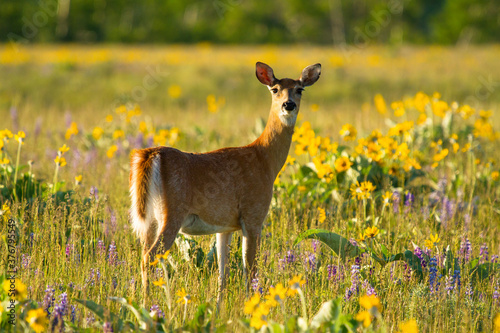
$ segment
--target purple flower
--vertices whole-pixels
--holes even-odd
[[[480,264],[488,261],[488,247],[486,243],[484,243],[480,248],[480,255],[479,262]]]
[[[359,293],[359,272],[360,266],[358,265],[352,265],[351,268],[351,284],[350,288],[346,289],[346,290],[344,298],[346,301],[352,299],[350,298],[354,295],[358,295]]]
[[[115,266],[118,264],[118,254],[116,248],[116,247],[114,240],[110,245],[109,247],[108,260],[110,264],[110,265]]]
[[[289,250],[288,252],[287,250],[286,261],[287,259],[287,264],[292,264],[294,263],[296,259],[295,256],[291,250]]]
[[[465,294],[469,299],[473,299],[472,298],[474,294],[474,291],[471,283],[469,283],[466,289]]]
[[[22,258],[21,261],[22,265],[25,270],[28,270],[31,263],[31,256],[30,256],[26,254],[22,254],[21,257]]]
[[[60,325],[61,327],[61,331],[64,331],[64,321],[63,317],[68,314],[68,306],[67,293],[65,292],[59,296],[59,303],[54,306],[53,317],[53,324],[52,324],[54,327]]]
[[[313,239],[312,242],[313,251],[316,252],[318,247],[320,243],[321,242],[315,239]]]
[[[333,265],[329,265],[327,266],[328,276],[328,280],[333,280],[331,279],[337,278],[337,266]]]
[[[98,242],[97,246],[98,252],[98,253],[100,256],[104,255],[106,251],[105,250],[105,246],[104,241],[99,239]]]
[[[286,262],[285,259],[281,259],[281,257],[278,261],[278,266],[280,270],[284,270],[286,266]]]
[[[100,199],[99,198],[98,193],[99,193],[98,189],[94,186],[91,186],[90,191],[90,196],[94,198],[96,200]]]
[[[45,294],[43,302],[43,307],[49,316],[51,315],[50,309],[53,305],[55,300],[54,293],[55,295],[55,289],[48,285],[46,291],[45,289]]]
[[[437,276],[437,267],[436,269],[437,263],[437,259],[434,257],[433,256],[430,260],[429,267],[429,273],[430,271],[429,278],[429,285],[431,293],[432,293],[438,290],[438,285],[436,280]]]
[[[377,296],[377,294],[375,290],[370,284],[367,280],[365,280],[362,285],[362,288],[366,290],[366,293],[368,296],[373,295]]]
[[[308,253],[305,260],[306,268],[307,269],[311,270],[313,272],[317,271],[316,270],[316,255],[313,253]]]
[[[423,253],[421,249],[417,246],[414,251],[415,256],[417,256],[420,260],[420,261],[422,268],[424,268],[428,265],[427,264],[423,255]]]
[[[110,333],[114,332],[112,325],[112,323],[110,322],[105,322],[103,325],[103,333]]]
[[[393,207],[393,211],[396,215],[397,214],[399,213],[399,209],[401,200],[401,195],[398,191],[394,192],[392,196]]]
[[[67,260],[68,259],[69,260],[73,251],[74,248],[73,245],[74,244],[68,243],[66,246],[65,252]]]
[[[165,315],[158,305],[154,304],[156,305],[152,305],[150,309],[150,313],[151,312],[155,313],[153,314],[152,317],[163,318],[165,317]]]
[[[461,243],[459,251],[459,257],[462,261],[469,262],[471,257],[472,249],[471,243],[470,242],[467,237],[464,237],[461,242]]]
[[[98,285],[100,282],[101,274],[99,269],[97,267],[96,269],[92,268],[91,268],[89,272],[89,276],[87,280],[85,281],[91,286]]]
[[[415,198],[413,194],[410,192],[408,192],[405,196],[405,201],[404,205],[407,207],[411,207],[413,205],[414,199]]]
[[[497,261],[499,257],[498,255],[492,255],[490,261],[491,259],[491,263],[495,263],[493,264],[497,263]]]

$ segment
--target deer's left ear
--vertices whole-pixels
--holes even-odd
[[[310,86],[314,84],[319,78],[321,73],[321,64],[317,63],[317,64],[306,67],[302,72],[301,76],[299,80],[302,82],[303,86]]]
[[[265,64],[261,62],[257,62],[256,65],[256,75],[259,81],[264,84],[268,86],[273,86],[276,81],[272,68],[266,64]]]

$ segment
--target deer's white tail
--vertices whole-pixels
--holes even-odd
[[[161,222],[163,211],[162,188],[162,182],[160,168],[160,156],[157,148],[150,148],[141,150],[134,151],[131,156],[130,187],[131,202],[132,202],[130,214],[133,229],[142,241],[145,242],[150,228],[157,227],[152,225],[154,221]]]

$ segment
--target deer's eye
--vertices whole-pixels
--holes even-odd
[[[304,90],[303,88],[297,88],[296,93],[297,91],[297,94],[301,95]]]
[[[278,89],[276,88],[272,88],[271,91],[274,95],[275,94],[278,92]]]

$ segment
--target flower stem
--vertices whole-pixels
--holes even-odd
[[[16,160],[15,175],[14,173],[13,193],[16,200],[18,199],[17,196],[16,186],[17,182],[18,169],[19,165],[22,142],[20,141],[18,145],[17,156]]]
[[[299,295],[301,301],[302,307],[302,315],[305,321],[308,322],[308,318],[307,314],[306,303],[305,298],[303,292],[301,288],[297,288],[297,291]]]
[[[59,168],[59,164],[57,163],[56,162],[56,167],[54,176],[53,181],[53,194],[57,193],[56,192],[56,186],[58,175]]]
[[[171,300],[170,289],[168,273],[164,262],[160,262],[163,270],[166,283],[166,285],[164,288],[167,300],[167,305],[170,312],[171,310]]]

